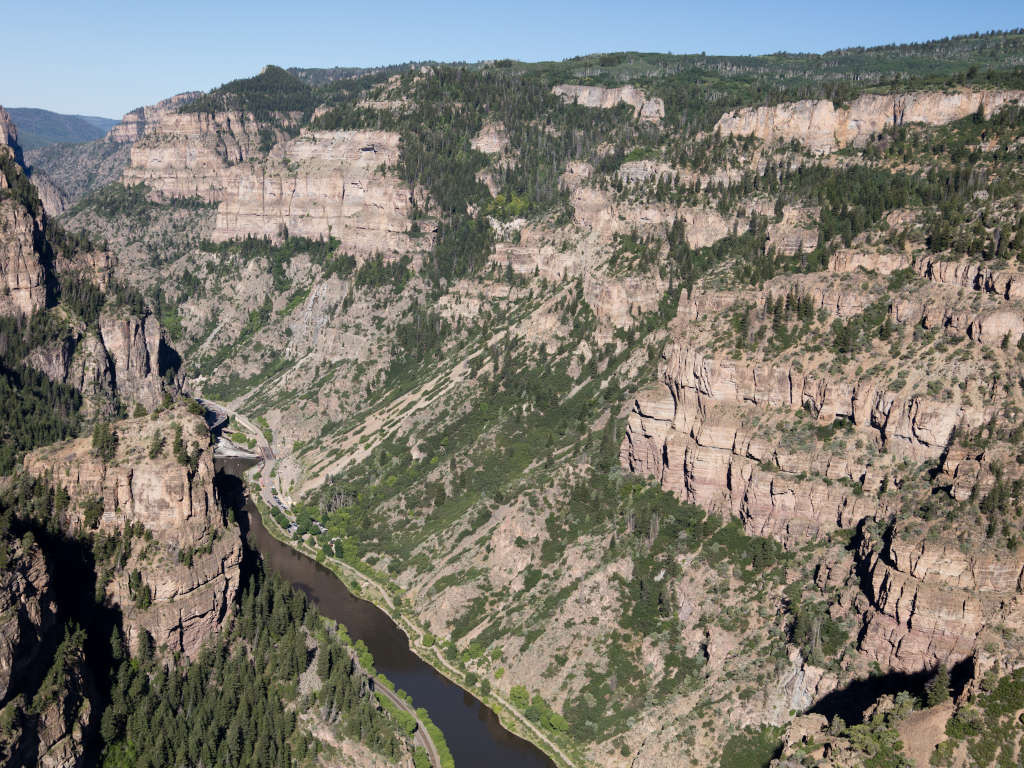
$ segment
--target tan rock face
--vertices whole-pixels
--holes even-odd
[[[753,427],[763,409],[805,409],[820,423],[831,424],[836,417],[847,417],[865,437],[887,447],[893,453],[921,459],[939,457],[964,414],[961,409],[920,398],[901,399],[877,388],[869,381],[849,382],[802,374],[799,370],[712,359],[678,342],[667,347],[660,371],[661,385],[637,394],[621,451],[623,467],[655,478],[662,487],[689,501],[724,514],[740,516],[748,533],[773,537],[786,545],[814,539],[838,527],[849,527],[880,512],[876,496],[855,493],[849,484],[834,484],[825,480],[849,480],[870,491],[878,488],[884,477],[884,469],[861,464],[845,455],[815,456],[811,449],[795,447],[777,435],[760,436]]]
[[[644,234],[656,234],[663,237],[666,228],[671,226],[675,220],[680,218],[685,222],[687,243],[694,248],[701,248],[712,244],[730,234],[733,222],[711,208],[686,206],[678,207],[665,204],[634,205],[616,204],[611,192],[591,187],[580,186],[573,191],[570,198],[574,211],[574,223],[584,230],[609,240],[616,234],[627,234],[634,231]]]
[[[833,256],[829,264],[829,271],[837,273],[846,273],[855,272],[861,269],[877,272],[881,274],[887,274],[911,266],[911,260],[901,254],[893,253],[880,253],[876,251],[866,252],[854,249],[840,249]]]
[[[290,234],[314,238],[337,237],[348,252],[356,254],[407,253],[416,243],[409,235],[412,193],[394,174],[383,172],[397,163],[399,135],[381,131],[305,132],[295,138],[256,122],[251,115],[228,113],[165,114],[147,128],[144,136],[131,149],[131,163],[123,177],[126,184],[145,183],[164,198],[196,196],[219,205],[212,239],[221,240],[250,236],[277,238],[285,227]],[[277,146],[265,156],[268,139]]]
[[[1024,99],[1023,91],[983,91],[959,90],[951,93],[933,92],[915,92],[902,95],[863,95],[854,100],[848,108],[836,108],[830,100],[807,100],[776,105],[741,109],[721,117],[714,129],[724,135],[753,135],[767,142],[797,140],[814,152],[825,155],[850,145],[860,146],[871,136],[894,124],[919,123],[942,125],[973,114],[982,105],[988,115],[1008,103]]]
[[[237,527],[228,523],[213,484],[214,472],[212,447],[202,447],[194,474],[174,458],[171,448],[174,421],[182,425],[186,446],[208,441],[202,420],[179,407],[155,420],[148,418],[119,422],[116,426],[119,442],[116,458],[108,465],[92,454],[90,439],[80,439],[37,450],[25,457],[25,470],[66,488],[72,500],[65,525],[71,531],[84,529],[83,502],[100,498],[103,508],[99,529],[115,534],[127,524],[142,524],[152,536],[156,546],[148,546],[136,538],[129,564],[107,587],[108,598],[122,609],[130,648],[139,629],[148,629],[158,644],[194,657],[204,640],[219,629],[238,586],[242,547]],[[129,575],[134,568],[141,572],[143,583],[151,588],[153,600],[151,607],[141,610],[133,602],[128,585]],[[155,432],[167,439],[162,455],[150,460],[148,451]]]
[[[144,134],[147,126],[155,123],[166,116],[175,112],[182,106],[202,95],[200,91],[190,91],[181,93],[151,105],[138,108],[124,115],[120,123],[112,127],[105,138],[109,141],[116,143],[133,143],[139,140]]]
[[[772,221],[768,227],[768,234],[769,242],[778,252],[790,257],[799,251],[806,254],[812,251],[817,246],[818,233],[816,228],[805,223],[803,214],[800,210],[787,207],[784,211],[783,220],[779,222]]]
[[[931,668],[939,664],[952,665],[972,655],[978,646],[978,638],[985,627],[1000,623],[1016,626],[1019,619],[1019,597],[1024,566],[1024,556],[983,546],[963,546],[966,542],[922,539],[919,534],[897,525],[887,546],[877,553],[865,551],[870,584],[869,596],[873,609],[867,615],[860,647],[870,658],[892,669],[910,671]]]
[[[560,187],[570,191],[574,191],[584,184],[593,175],[594,169],[589,163],[577,161],[569,161],[566,166],[565,170],[559,179]]]
[[[487,154],[501,154],[509,144],[509,140],[507,132],[503,124],[494,122],[491,122],[484,125],[479,133],[471,142],[472,148]]]
[[[53,181],[44,173],[40,171],[33,170],[31,178],[46,212],[50,216],[59,216],[69,207],[70,203],[68,195]]]
[[[27,362],[53,380],[75,387],[98,412],[110,416],[116,399],[129,403],[138,403],[150,411],[160,406],[167,394],[174,396],[181,393],[183,372],[173,367],[178,358],[158,321],[153,315],[138,316],[115,310],[103,312],[98,329],[80,327],[72,330],[59,343],[33,350]]]
[[[993,293],[1008,300],[1017,300],[1024,299],[1024,272],[1014,269],[994,270],[983,264],[951,259],[947,260],[931,256],[925,256],[915,260],[913,267],[917,273],[937,283]]]
[[[0,146],[7,146],[13,149],[18,146],[17,134],[17,130],[8,112],[0,105]]]
[[[176,355],[171,348],[159,323],[152,314],[141,317],[111,312],[105,312],[100,319],[100,338],[112,364],[115,390],[125,398],[133,400],[154,411],[163,401],[165,392],[180,391],[180,376],[175,372],[178,384],[167,385],[163,377],[169,358]]]
[[[170,112],[160,116],[158,120],[146,126],[144,135],[131,147],[129,167],[125,169],[123,179],[126,185],[145,183],[159,195],[168,198],[197,196],[212,202],[219,202],[223,195],[225,170],[240,163],[262,158],[260,125],[252,116],[237,112],[205,113],[184,113]],[[279,130],[272,130],[264,136],[274,143],[288,138]],[[281,116],[286,123],[289,117]]]
[[[43,223],[41,214],[35,214],[13,198],[0,199],[0,314],[7,315],[17,314],[28,315],[44,307],[46,302],[45,274],[36,249],[42,231]],[[23,174],[20,164],[20,150],[17,144],[17,133],[6,112],[0,107],[0,153],[15,161],[14,173]],[[5,176],[0,173],[0,192],[10,186]]]
[[[403,253],[413,249],[413,242],[408,236],[412,198],[409,189],[393,175],[381,175],[380,168],[392,168],[398,159],[398,134],[378,131],[306,133],[286,144],[279,155],[275,152],[259,174],[239,167],[226,185],[218,212],[214,237],[221,240],[250,235],[276,237],[283,226],[292,234],[314,238],[335,236],[349,252],[364,254],[398,252]]]
[[[46,301],[45,273],[35,246],[41,231],[41,222],[35,219],[29,211],[11,198],[0,200],[0,315],[29,315],[45,307]],[[0,176],[0,189],[3,185],[3,180]]]
[[[112,403],[115,396],[115,383],[110,359],[96,334],[81,334],[74,333],[46,349],[36,348],[26,362],[55,381],[73,386],[81,392],[86,401],[98,404],[102,402]]]
[[[576,103],[586,107],[610,109],[624,103],[634,107],[634,117],[651,122],[659,122],[664,116],[664,101],[659,98],[648,98],[642,90],[630,85],[617,88],[562,84],[553,87],[552,93],[561,97],[565,103]]]
[[[585,283],[584,297],[593,309],[598,318],[616,328],[631,328],[638,317],[646,313],[656,311],[667,287],[667,282],[657,277],[646,278],[630,276],[618,279],[596,280]]]

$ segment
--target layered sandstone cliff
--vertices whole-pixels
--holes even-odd
[[[175,112],[182,106],[202,95],[202,92],[194,91],[180,93],[151,105],[140,107],[124,115],[121,122],[111,128],[105,138],[109,142],[130,144],[139,140],[144,134],[148,126]]]
[[[889,534],[889,540],[876,550],[869,536],[859,552],[868,578],[868,596],[872,605],[865,615],[859,647],[869,658],[888,668],[911,672],[943,665],[951,666],[977,653],[984,631],[1000,627],[1004,638],[1019,634],[1024,627],[1024,554],[1001,552],[984,542],[956,541],[947,536],[922,537],[922,531],[900,524]]]
[[[4,197],[3,192],[10,187],[6,178],[0,173],[0,315],[31,315],[45,306],[47,294],[44,269],[36,249],[42,232],[42,220],[13,197]],[[0,152],[10,152],[9,148],[0,146]]]
[[[1016,466],[1017,447],[992,431],[999,409],[1015,401],[1012,393],[992,401],[990,388],[973,385],[988,360],[997,370],[1003,358],[1012,366],[1024,328],[1017,267],[926,255],[845,249],[836,254],[828,272],[777,276],[758,287],[705,287],[683,297],[672,331],[676,340],[665,348],[656,383],[636,395],[621,448],[623,467],[653,477],[664,489],[722,515],[740,517],[748,533],[769,536],[789,547],[825,540],[838,528],[860,535],[849,556],[825,553],[814,568],[819,588],[836,590],[835,615],[850,612],[859,616],[856,664],[877,663],[882,669],[915,673],[981,656],[1012,667],[1024,651],[1016,638],[1024,624],[1021,593],[1024,561],[1014,546],[1000,541],[993,523],[969,508],[993,487],[998,467]],[[723,319],[747,311],[753,324],[795,296],[803,297],[815,325],[833,330],[820,341],[833,346],[835,327],[881,311],[898,342],[891,348],[870,340],[850,362],[805,340],[787,351],[721,347]],[[962,350],[933,363],[926,346],[933,338]],[[905,343],[912,344],[907,363],[890,360]],[[945,512],[941,521],[933,519],[930,495]]]
[[[130,148],[130,163],[123,176],[126,185],[145,183],[156,193],[167,198],[197,196],[209,201],[220,201],[227,182],[228,169],[241,163],[259,160],[262,156],[261,145],[277,143],[288,138],[281,128],[270,129],[261,137],[263,126],[251,116],[240,112],[196,113],[169,112],[147,126],[144,136]],[[282,125],[287,126],[292,120],[286,115],[281,115]]]
[[[130,648],[139,630],[146,629],[159,645],[194,656],[205,639],[220,628],[239,583],[242,546],[237,528],[227,520],[214,486],[213,452],[203,420],[179,407],[156,417],[117,422],[118,447],[115,458],[107,463],[94,454],[89,439],[84,438],[36,450],[25,458],[25,470],[65,488],[73,501],[62,524],[67,530],[85,532],[89,525],[84,512],[91,499],[101,503],[102,512],[95,525],[102,531],[115,536],[129,526],[142,526],[146,536],[130,538],[128,566],[112,570],[105,588],[107,598],[121,609]],[[182,464],[172,448],[176,425],[181,427],[185,451],[195,458],[191,465]],[[129,583],[132,570],[139,570],[142,582],[150,591],[152,605],[146,605]],[[163,440],[163,447],[150,459],[151,447]]]
[[[144,137],[131,148],[131,163],[123,177],[126,184],[144,183],[163,198],[196,196],[218,205],[213,240],[250,236],[278,238],[282,232],[313,238],[337,237],[345,250],[355,254],[406,253],[416,244],[409,235],[412,198],[409,188],[390,170],[398,160],[398,134],[384,131],[307,131],[294,138],[240,113],[168,113],[146,128]]]
[[[765,141],[798,141],[815,153],[826,154],[851,145],[860,146],[869,138],[891,126],[912,123],[942,125],[973,114],[981,107],[987,115],[1009,103],[1024,101],[1024,91],[986,90],[958,90],[951,92],[915,92],[899,95],[864,95],[857,98],[847,107],[836,107],[830,100],[807,100],[776,105],[744,108],[722,116],[714,128],[723,135],[753,135]]]
[[[892,455],[917,459],[938,458],[949,443],[955,427],[966,420],[978,421],[980,414],[920,397],[900,397],[867,380],[855,382],[802,372],[793,367],[752,365],[744,362],[711,358],[684,344],[675,342],[668,347],[660,371],[661,384],[636,396],[621,454],[624,467],[654,477],[664,488],[706,508],[741,517],[749,533],[772,536],[787,544],[813,539],[837,527],[849,527],[879,512],[879,498],[862,492],[878,490],[888,473],[882,461],[859,462],[845,452],[828,452],[814,440],[809,428],[799,441],[784,429],[758,430],[758,423],[782,410],[783,420],[830,425],[838,418],[850,421],[858,435]]]

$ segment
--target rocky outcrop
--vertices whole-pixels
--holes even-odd
[[[22,151],[18,141],[18,136],[16,127],[9,113],[0,105],[0,146],[5,146],[9,148],[16,162],[20,165],[22,162]]]
[[[768,244],[779,253],[788,257],[800,252],[809,254],[817,246],[818,236],[818,230],[800,219],[813,219],[800,209],[785,208],[783,220],[778,222],[772,221],[768,226]]]
[[[7,167],[14,178],[8,179],[6,174],[0,172],[0,315],[22,314],[29,315],[45,306],[47,293],[44,268],[39,256],[38,249],[42,234],[42,211],[33,211],[20,200],[2,193],[24,180],[24,174],[17,162],[17,155],[10,145],[0,145],[0,152],[16,161]],[[0,114],[0,134],[4,133],[2,116]]]
[[[878,272],[880,274],[890,274],[894,271],[911,266],[911,259],[901,253],[872,250],[864,250],[845,248],[841,248],[832,257],[829,263],[829,271],[836,273],[848,273],[862,270]]]
[[[83,752],[83,730],[88,722],[91,706],[87,699],[83,655],[80,647],[66,647],[59,673],[44,690],[39,684],[54,663],[53,650],[61,630],[51,584],[50,567],[38,544],[6,539],[0,541],[8,560],[0,573],[0,720],[5,724],[0,730],[0,762],[12,766],[46,766],[52,768],[71,768],[80,765]]]
[[[129,568],[116,568],[106,588],[107,597],[121,609],[130,648],[139,630],[148,630],[159,644],[194,657],[204,640],[219,629],[238,585],[242,548],[237,528],[228,523],[214,487],[213,452],[203,420],[180,407],[163,413],[159,419],[146,418],[120,422],[116,426],[119,441],[115,458],[108,463],[95,456],[87,438],[35,450],[25,458],[25,470],[65,488],[72,500],[62,525],[69,531],[87,530],[84,507],[89,500],[99,500],[103,509],[96,526],[111,535],[123,531],[126,525],[141,525],[152,537],[153,545],[135,538]],[[193,466],[182,465],[171,449],[175,423],[181,426],[186,448],[196,458]],[[136,599],[129,584],[132,569],[139,569],[143,583],[151,590],[152,604],[148,606]],[[148,457],[156,436],[162,437],[167,444],[155,458]]]
[[[508,147],[509,139],[505,126],[499,122],[490,122],[485,124],[471,142],[472,148],[487,154],[501,154]]]
[[[643,235],[656,235],[663,238],[665,231],[678,219],[685,221],[687,241],[692,248],[701,248],[710,245],[727,236],[732,230],[733,218],[727,218],[712,208],[700,206],[676,206],[655,203],[646,205],[616,204],[611,192],[588,186],[580,186],[571,193],[570,199],[574,212],[574,223],[584,230],[609,240],[616,234],[628,234],[635,231]]]
[[[81,392],[86,402],[94,404],[102,413],[101,403],[113,404],[115,397],[115,385],[111,361],[99,338],[93,333],[71,330],[62,340],[49,346],[33,350],[26,362],[52,380],[73,386]]]
[[[101,316],[98,328],[88,328],[77,322],[59,342],[34,350],[26,361],[55,381],[73,386],[80,391],[93,409],[108,416],[114,413],[117,401],[139,404],[149,411],[157,409],[168,395],[174,397],[181,393],[183,380],[180,357],[170,344],[165,332],[155,317],[150,314],[139,316],[115,309],[105,311]]]
[[[115,391],[123,398],[139,403],[149,410],[155,410],[162,402],[166,393],[175,394],[180,391],[180,359],[168,342],[165,332],[155,317],[148,314],[142,317],[114,312],[106,312],[101,316],[99,327],[100,339],[112,364]]]
[[[840,281],[820,280],[818,276],[813,274],[778,276],[767,281],[762,292],[753,299],[763,309],[769,298],[774,302],[784,301],[793,294],[810,298],[814,311],[823,310],[833,317],[842,318],[854,317],[864,311],[874,300],[874,295],[865,291],[858,290]]]
[[[919,123],[942,125],[973,114],[981,107],[988,115],[1009,103],[1024,100],[1024,91],[978,90],[958,90],[951,92],[916,92],[892,95],[863,95],[854,100],[849,107],[836,107],[830,100],[807,100],[776,105],[744,108],[721,116],[714,129],[723,135],[753,135],[768,142],[797,140],[816,154],[827,154],[850,145],[861,146],[872,136],[895,124]]]
[[[382,169],[392,168],[398,159],[399,134],[380,131],[337,131],[304,134],[273,151],[262,168],[236,168],[227,178],[220,200],[213,238],[221,240],[250,235],[276,237],[284,227],[290,234],[316,238],[334,236],[349,252],[361,254],[407,252],[414,246],[409,234],[412,197],[410,191],[395,175],[382,173]]]
[[[29,315],[43,308],[46,302],[45,272],[36,249],[36,243],[41,231],[40,223],[27,209],[11,198],[0,199],[0,314],[7,315],[17,314]],[[4,179],[0,174],[0,191],[5,187]]]
[[[611,109],[622,103],[634,107],[634,117],[645,121],[658,122],[665,116],[664,103],[661,98],[648,98],[642,90],[631,85],[615,88],[565,84],[553,86],[552,93],[561,97],[565,103],[575,103],[585,107]]]
[[[38,193],[44,209],[49,216],[60,216],[69,206],[71,201],[66,192],[57,185],[44,171],[33,171],[31,176],[32,182],[35,186]]]
[[[866,520],[888,520],[894,512],[882,490],[898,457],[940,460],[939,470],[953,485],[953,496],[965,500],[978,483],[978,457],[950,444],[958,424],[980,425],[984,411],[917,397],[898,397],[867,380],[847,381],[785,367],[711,358],[680,342],[667,347],[659,372],[660,383],[636,395],[620,454],[624,468],[653,477],[665,490],[719,514],[739,517],[748,533],[773,537],[787,547],[819,539],[837,528],[851,528]],[[861,606],[863,627],[857,644],[864,657],[888,669],[910,673],[958,663],[986,645],[986,633],[1024,627],[1024,556],[967,536],[954,540],[948,532],[931,536],[918,526],[897,523],[880,544],[865,525],[857,558],[864,594],[848,600]],[[814,425],[831,425],[836,418],[851,424],[851,442],[872,444],[876,449],[862,454],[849,450],[849,441],[831,448],[814,437]],[[818,305],[833,305],[838,316],[860,311],[837,295],[819,297]]]
[[[667,282],[656,277],[646,278],[630,276],[618,279],[596,280],[585,283],[584,297],[599,319],[608,323],[616,328],[630,328],[640,316],[646,313],[657,311],[661,300],[668,286]]]
[[[252,116],[240,112],[196,113],[170,112],[146,127],[143,137],[130,148],[130,163],[123,176],[125,185],[145,183],[158,195],[166,198],[185,197],[199,197],[212,202],[219,202],[227,185],[227,170],[238,164],[259,161],[272,145],[288,139],[282,128],[265,127]],[[284,126],[290,125],[289,116],[283,115],[279,118]]]
[[[935,256],[923,256],[914,260],[913,267],[918,274],[936,283],[993,293],[1007,300],[1024,300],[1024,272],[1014,269],[995,270],[982,263],[951,259],[945,259]]]
[[[155,123],[166,116],[175,112],[182,106],[201,96],[203,92],[193,91],[180,93],[151,105],[140,107],[124,115],[121,122],[110,129],[105,138],[109,142],[128,144],[138,141],[144,134],[147,126]]]
[[[859,648],[872,659],[886,667],[902,671],[914,671],[933,668],[939,664],[950,666],[972,655],[979,645],[979,636],[986,627],[998,624],[1017,632],[1024,626],[1024,602],[1021,598],[1024,557],[1018,553],[996,552],[993,547],[966,540],[932,539],[898,524],[888,542],[878,552],[874,551],[869,537],[862,548],[872,609],[867,613]]]
[[[12,675],[45,660],[37,658],[42,647],[42,640],[57,624],[46,561],[37,544],[26,548],[19,542],[0,541],[9,559],[0,573],[0,702],[6,701],[11,690]]]
[[[654,477],[661,486],[687,500],[723,514],[739,516],[750,533],[770,536],[787,545],[815,538],[838,527],[850,527],[862,519],[880,514],[883,502],[874,494],[886,476],[886,466],[855,458],[844,451],[822,455],[810,431],[813,424],[831,425],[837,417],[851,422],[855,431],[892,454],[921,459],[940,457],[960,421],[980,421],[981,414],[953,405],[916,397],[902,398],[879,388],[869,380],[853,382],[805,373],[791,367],[775,367],[712,359],[680,342],[668,346],[659,371],[660,383],[636,396],[621,451],[621,463],[629,470]],[[755,429],[763,414],[775,413],[786,423],[795,420],[790,414],[810,414],[811,422],[801,443],[781,429],[766,432]]]
[[[313,238],[336,237],[347,251],[357,254],[405,253],[414,247],[409,235],[412,195],[396,175],[385,172],[398,160],[398,134],[381,131],[307,131],[295,138],[239,112],[167,114],[146,129],[144,137],[131,148],[131,163],[122,177],[125,184],[145,183],[161,198],[196,197],[218,205],[213,240],[222,240],[250,236],[278,238],[282,232]]]

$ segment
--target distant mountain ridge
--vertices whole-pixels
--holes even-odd
[[[119,120],[96,116],[62,114],[38,108],[9,108],[8,111],[19,129],[19,137],[22,147],[27,150],[41,147],[56,143],[80,143],[102,138],[112,126],[116,125]]]

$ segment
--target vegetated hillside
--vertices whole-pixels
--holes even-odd
[[[19,128],[19,142],[25,151],[39,148],[54,143],[80,143],[102,138],[110,128],[119,121],[109,118],[62,114],[43,109],[31,108],[9,108],[8,111]]]
[[[303,544],[357,568],[390,591],[419,651],[505,712],[509,725],[576,765],[910,764],[987,765],[1016,755],[1022,646],[1020,514],[1024,484],[1020,443],[1024,397],[1018,372],[1024,335],[1024,137],[1019,32],[875,49],[738,59],[612,54],[553,64],[433,65],[326,81],[270,68],[157,118],[134,145],[124,184],[93,191],[66,219],[118,252],[119,265],[183,350],[190,383],[259,423],[279,458],[274,479],[294,514],[272,518]]]
[[[55,143],[25,152],[26,163],[36,180],[42,175],[54,184],[61,192],[63,199],[57,209],[52,211],[53,215],[59,215],[90,189],[106,185],[119,179],[129,160],[129,148],[127,144],[110,141],[101,138],[86,143],[74,144]]]
[[[339,627],[320,618],[299,591],[264,574],[258,562],[243,563],[243,545],[235,515],[222,496],[225,480],[215,472],[212,438],[199,403],[183,395],[180,357],[142,295],[113,275],[117,255],[82,233],[70,233],[50,219],[25,169],[8,114],[0,108],[0,454],[0,763],[12,766],[140,766],[173,764],[294,765],[423,765],[427,753],[413,746],[409,720],[383,707],[371,690],[372,658]]]

